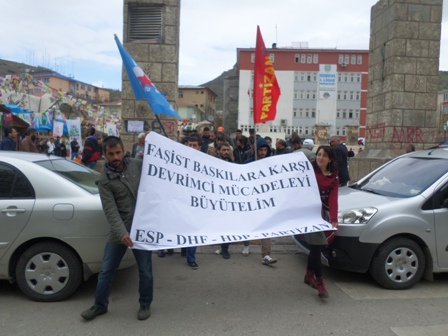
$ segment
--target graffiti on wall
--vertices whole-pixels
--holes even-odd
[[[385,133],[385,128],[386,124],[384,123],[378,123],[380,124],[376,124],[369,126],[366,127],[366,138],[367,140],[378,139],[384,139]]]
[[[421,143],[425,142],[425,138],[435,138],[435,130],[423,131],[421,127],[393,127],[392,143]]]

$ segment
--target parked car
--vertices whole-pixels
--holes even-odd
[[[110,227],[104,214],[97,187],[95,183],[99,176],[97,172],[60,157],[29,153],[0,151],[0,278],[16,282],[24,294],[36,301],[57,301],[65,299],[75,292],[83,280],[87,280],[93,274],[99,272],[105,245]],[[135,262],[132,254],[128,251],[123,260],[121,268],[132,266]]]
[[[383,165],[353,185],[339,189],[339,212],[338,217],[339,227],[333,242],[323,253],[323,263],[332,268],[356,272],[369,272],[375,281],[386,289],[406,289],[415,285],[423,276],[431,278],[434,273],[448,272],[448,146],[433,149],[417,151],[399,157]],[[293,239],[302,250],[309,251],[306,243],[297,236]]]

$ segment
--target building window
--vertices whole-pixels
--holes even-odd
[[[341,82],[341,75],[339,72],[338,77],[338,82]]]
[[[305,135],[308,135],[309,134],[308,129],[306,126],[305,131]]]
[[[347,115],[347,114],[346,110],[343,110],[342,117],[344,119],[346,119]]]
[[[308,72],[307,77],[307,81],[310,82],[311,80],[311,76]]]
[[[255,55],[253,52],[251,55],[251,63],[254,63],[255,61]]]
[[[311,115],[312,118],[315,118],[315,110],[312,110]]]
[[[359,100],[360,98],[360,93],[358,92],[356,92],[356,100]]]
[[[306,99],[310,99],[310,94],[308,90],[306,94]]]
[[[162,43],[162,7],[156,6],[135,6],[129,5],[128,9],[129,15],[129,25],[128,23],[129,39],[132,40],[146,40],[152,42],[157,42]]]
[[[348,114],[349,119],[353,119],[353,110],[349,110],[349,116]]]
[[[304,77],[305,79],[304,74],[301,74],[300,79],[301,77],[301,81],[304,81]]]
[[[343,96],[343,100],[347,100],[347,91],[344,91]]]
[[[312,95],[312,99],[315,99],[316,97],[316,95],[314,91],[313,91]]]
[[[316,82],[317,82],[317,76],[315,72],[313,75],[313,81]]]
[[[91,86],[90,88],[89,86],[87,89],[88,92],[91,92],[92,90]]]
[[[340,100],[341,100],[341,95],[339,91],[338,91],[337,95],[337,99]]]
[[[361,82],[361,74],[358,73],[357,76],[357,82]]]
[[[299,54],[295,54],[295,59],[294,57],[295,63],[300,63],[300,55]]]
[[[49,83],[50,81],[50,79],[48,78],[43,78],[43,82],[45,83]]]
[[[294,99],[298,99],[299,97],[298,91],[294,91]]]
[[[318,64],[318,54],[314,54],[313,57],[313,62],[314,64]]]
[[[349,63],[349,55],[345,55],[344,60],[344,62],[347,66]]]
[[[340,118],[340,109],[337,110],[336,118]]]
[[[345,136],[346,134],[346,129],[344,128],[343,127],[342,134],[343,135]]]
[[[85,90],[85,85],[81,85],[81,90]]]
[[[301,57],[301,63],[305,64],[306,62],[306,54],[302,54]]]
[[[309,118],[309,109],[306,109],[305,113],[305,117],[308,118]]]
[[[303,108],[300,108],[299,111],[299,116],[302,117],[303,117]]]
[[[300,92],[299,98],[302,99],[304,98],[304,93],[305,92],[301,91]]]
[[[350,76],[350,81],[353,82],[354,82],[354,75],[352,72]]]
[[[358,119],[359,119],[359,110],[356,110],[355,114],[355,118]]]
[[[357,58],[357,64],[361,65],[362,63],[362,55],[358,55]]]
[[[443,102],[447,102],[448,100],[448,93],[447,93],[443,95]]]
[[[338,65],[339,64],[345,63],[344,62],[344,55],[340,54],[342,55],[339,55]]]
[[[293,116],[296,117],[297,117],[297,108],[294,108],[293,111]]]
[[[340,131],[338,127],[337,131],[337,135],[340,135]]]
[[[270,54],[270,59],[273,64],[275,60],[275,54]]]
[[[356,55],[352,55],[351,58],[351,63],[352,65],[356,64]]]
[[[312,63],[312,56],[313,58],[312,54],[308,54],[307,57],[307,63],[310,64]]]
[[[353,100],[354,96],[353,92],[350,92],[350,100]]]

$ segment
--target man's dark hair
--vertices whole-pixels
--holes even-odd
[[[252,134],[256,133],[255,132],[255,130],[256,129],[253,128],[249,129],[249,133]]]
[[[240,137],[239,135],[236,139],[236,141],[238,141],[245,146],[246,145],[248,140],[246,136],[242,135]]]
[[[297,136],[293,138],[291,142],[293,144],[302,144],[302,141],[300,137],[298,136]]]
[[[267,142],[268,140],[272,142],[272,138],[268,136],[265,136],[264,138]]]
[[[222,142],[219,144],[217,150],[218,148],[218,152],[222,147],[226,146],[230,148],[232,147],[230,146],[229,142],[223,141],[225,142]]]
[[[210,131],[210,128],[209,127],[205,127],[204,126],[203,131]]]
[[[5,138],[6,137],[10,136],[8,135],[11,134],[14,128],[12,127],[6,127],[4,131]]]
[[[201,137],[197,134],[193,134],[189,137],[188,141],[191,142],[198,142],[199,147],[200,146],[202,145],[202,141]]]
[[[285,140],[283,139],[279,139],[278,141],[282,146],[286,147],[287,145]]]
[[[188,145],[188,142],[190,138],[191,137],[185,136],[182,138],[181,137],[180,143],[184,145]]]
[[[237,129],[236,132],[236,133],[240,132],[238,133],[242,133],[242,130],[241,129]]]
[[[106,152],[107,147],[114,147],[118,145],[120,145],[123,151],[124,151],[124,148],[122,140],[118,137],[114,136],[108,136],[102,140],[103,150],[105,154]]]
[[[95,128],[93,127],[89,127],[88,131],[89,133],[89,135],[94,135],[95,133]]]
[[[27,129],[26,134],[27,136],[32,134],[36,132],[37,132],[35,128],[31,128],[31,127]]]

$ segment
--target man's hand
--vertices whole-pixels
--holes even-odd
[[[121,240],[121,241],[125,246],[129,247],[133,247],[134,244],[133,243],[129,234],[126,234]]]

